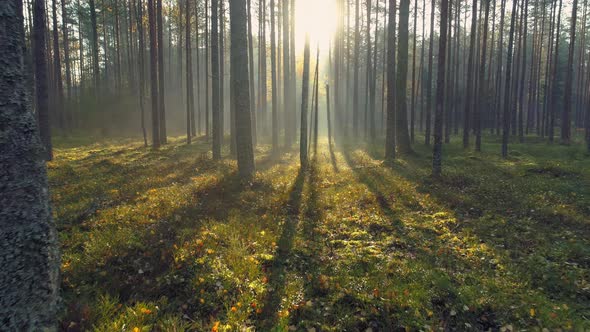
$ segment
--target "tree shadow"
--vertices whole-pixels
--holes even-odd
[[[268,291],[264,300],[264,304],[260,318],[259,325],[263,331],[270,331],[278,322],[278,312],[281,301],[285,293],[285,284],[287,261],[291,254],[298,223],[299,223],[302,194],[306,175],[306,170],[300,169],[289,193],[289,198],[284,207],[286,214],[282,233],[278,241],[277,250],[274,258],[270,264],[268,272]]]

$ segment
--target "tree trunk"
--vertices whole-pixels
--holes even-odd
[[[359,70],[360,48],[360,0],[355,0],[355,38],[354,54],[353,82],[353,111],[352,109],[353,117],[353,131],[354,137],[358,137],[359,131],[359,111],[360,107],[359,100]]]
[[[396,125],[395,99],[393,98],[392,93],[396,89],[394,65],[395,57],[394,58],[395,50],[395,13],[394,9],[396,0],[389,0],[388,29],[387,51],[388,53],[387,60],[388,58],[387,71],[387,89],[388,93],[387,100],[387,118],[385,150],[385,159],[388,161],[393,161],[396,157],[395,125]]]
[[[205,68],[205,135],[208,139],[210,132],[210,125],[209,116],[211,112],[209,108],[210,93],[209,92],[210,88],[209,70],[210,57],[209,53],[210,51],[209,24],[209,0],[205,0],[205,10],[204,8],[205,16],[205,58],[204,62]]]
[[[432,87],[433,71],[434,33],[435,11],[436,6],[435,4],[435,0],[432,0],[431,5],[431,12],[430,16],[431,20],[430,29],[429,48],[428,61],[428,73],[426,98],[427,98],[426,108],[425,131],[425,145],[430,145],[431,135],[431,129],[432,99]]]
[[[163,46],[163,28],[164,30],[162,15],[162,0],[156,0],[157,22],[157,49],[158,57],[157,55],[158,65],[158,75],[159,113],[160,137],[161,144],[166,144],[167,142],[166,122],[165,99],[165,86]]]
[[[511,82],[512,60],[513,49],[514,39],[514,32],[516,17],[516,13],[517,1],[513,1],[513,6],[511,14],[511,22],[509,36],[509,41],[507,53],[505,88],[504,96],[503,119],[502,146],[502,157],[507,159],[508,153],[508,144],[510,125],[510,96]]]
[[[307,125],[308,109],[309,81],[310,56],[309,35],[306,35],[305,41],[303,69],[302,80],[301,115],[300,138],[300,164],[302,169],[307,168],[308,162],[308,152],[307,139],[308,129]]]
[[[66,87],[67,99],[64,104],[65,118],[65,124],[67,128],[71,128],[72,122],[71,108],[69,106],[71,99],[72,82],[71,73],[70,63],[69,44],[68,27],[67,25],[68,19],[66,7],[66,0],[61,0],[62,16],[62,32],[63,36],[64,58],[65,69],[66,79]]]
[[[185,0],[186,4],[185,12],[186,18],[185,26],[186,30],[185,42],[186,48],[186,64],[187,98],[187,112],[186,116],[187,136],[187,143],[190,144],[192,135],[191,124],[191,116],[194,112],[193,80],[192,73],[192,61],[191,38],[191,13],[190,4],[191,0]]]
[[[231,65],[235,78],[231,80],[234,87],[234,94],[236,125],[237,151],[237,160],[239,173],[242,178],[251,178],[255,170],[251,128],[249,91],[248,56],[248,52],[247,48],[248,40],[246,32],[247,16],[244,0],[230,0],[231,60]]]
[[[47,60],[45,30],[46,22],[45,9],[43,0],[34,0],[33,16],[33,40],[35,76],[35,92],[37,119],[41,141],[43,145],[45,159],[48,161],[52,160],[53,155],[51,137],[51,132],[48,93],[48,69]]]
[[[283,42],[283,76],[284,82],[283,86],[284,90],[284,122],[285,130],[284,143],[287,150],[292,144],[291,133],[292,123],[291,125],[292,118],[290,113],[291,109],[291,90],[290,83],[291,85],[290,70],[290,57],[289,28],[289,1],[286,0],[282,2],[283,4]]]
[[[46,154],[40,141],[27,92],[23,53],[24,49],[24,26],[22,12],[22,4],[20,0],[3,0],[0,4],[0,30],[2,34],[0,42],[0,121],[2,125],[2,134],[0,138],[0,162],[2,169],[0,176],[0,201],[2,205],[0,212],[0,260],[2,267],[0,271],[0,331],[51,331],[56,329],[60,258],[57,243],[57,234],[51,215],[46,170],[44,159]],[[43,22],[38,17],[43,13],[36,13],[35,23]],[[40,0],[35,5],[37,12],[42,5]]]
[[[225,13],[224,4],[225,0],[219,0],[219,36],[219,122],[220,141],[222,146],[223,144],[225,131],[224,131],[225,101],[224,93],[225,91],[225,42]],[[255,113],[252,113],[252,114],[255,119]]]
[[[418,22],[417,18],[418,8],[418,0],[415,0],[414,4],[413,31],[413,41],[412,64],[412,73],[411,96],[410,119],[410,138],[412,144],[415,140],[415,117],[416,109],[415,111],[416,97],[416,59],[417,37],[417,26]]]
[[[160,121],[158,95],[158,50],[157,43],[156,20],[154,0],[148,0],[149,37],[150,41],[150,85],[152,108],[152,145],[154,149],[158,149],[161,143],[160,136]]]
[[[524,6],[523,18],[520,20],[523,26],[522,51],[522,57],[520,79],[520,85],[519,100],[518,123],[518,134],[520,143],[524,143],[524,99],[526,71],[527,55],[527,36],[528,32],[527,28],[528,24],[528,0],[523,0]]]
[[[412,151],[408,130],[407,111],[407,84],[408,58],[409,28],[408,30],[409,18],[409,12],[410,0],[401,0],[400,3],[399,25],[398,30],[399,35],[398,56],[397,60],[398,64],[396,87],[396,91],[399,97],[396,100],[396,145],[400,153],[404,154],[413,152]]]
[[[463,129],[463,146],[465,149],[469,147],[470,125],[471,102],[474,79],[473,71],[474,69],[474,53],[477,22],[477,6],[478,0],[474,0],[472,6],[472,15],[470,37],[470,42],[468,60],[467,69],[465,98],[463,120],[464,120]]]
[[[563,144],[570,145],[571,133],[571,121],[570,117],[571,111],[572,84],[573,78],[573,60],[575,49],[576,25],[578,0],[574,0],[573,2],[571,24],[570,37],[570,41],[568,59],[564,100],[564,109],[562,115],[561,139]]]
[[[557,82],[559,62],[559,44],[560,34],[561,22],[562,0],[559,0],[559,8],[557,14],[557,23],[555,39],[555,56],[553,66],[552,82],[551,86],[550,97],[551,101],[549,104],[550,109],[549,112],[549,131],[548,129],[549,141],[551,144],[554,140],[555,116],[556,111],[557,103],[555,84]]]
[[[496,129],[496,133],[499,134],[501,102],[502,92],[502,83],[501,79],[502,75],[503,61],[503,45],[504,30],[505,8],[506,0],[501,0],[500,19],[499,29],[500,35],[498,41],[498,52],[497,56],[498,62],[496,70],[496,92],[494,100],[494,107],[493,107],[495,114],[493,127]]]
[[[138,4],[137,13],[137,29],[139,36],[138,64],[139,66],[139,80],[138,84],[139,92],[139,103],[141,115],[141,126],[144,143],[144,147],[148,147],[147,138],[147,134],[145,124],[145,110],[144,106],[145,90],[145,60],[144,53],[145,47],[144,43],[143,18],[143,5],[142,0],[139,0]]]
[[[217,160],[221,159],[221,154],[222,136],[221,129],[222,127],[220,123],[221,119],[220,98],[219,59],[219,39],[218,22],[219,0],[211,0],[211,57],[212,79],[212,141],[212,147],[213,159]]]
[[[57,17],[57,9],[56,0],[52,0],[53,26],[53,47],[54,81],[54,87],[55,89],[53,106],[54,110],[53,114],[56,115],[58,127],[62,130],[65,130],[65,118],[63,109],[64,99],[63,82],[61,72],[61,60],[59,43],[59,39]]]
[[[448,7],[448,0],[441,0],[441,9],[440,30],[439,45],[437,82],[436,101],[434,128],[433,166],[432,176],[439,177],[442,175],[442,154],[443,132],[443,118],[444,96],[446,68],[447,41]]]
[[[95,0],[89,0],[90,11],[92,30],[92,49],[93,59],[92,57],[93,65],[93,72],[95,96],[98,100],[98,94],[99,96],[98,90],[100,86],[100,73],[99,64],[98,43],[97,22],[95,6]]]
[[[275,7],[274,0],[270,0],[271,31],[271,66],[272,88],[272,153],[276,155],[278,152],[278,108],[277,73],[277,54],[276,46],[275,17]]]
[[[483,27],[483,42],[481,56],[481,60],[479,66],[479,86],[478,101],[476,104],[474,115],[474,126],[476,136],[475,151],[480,152],[481,150],[481,113],[483,109],[485,109],[487,97],[488,83],[485,79],[486,58],[487,52],[487,41],[489,17],[490,0],[485,0],[485,15]]]

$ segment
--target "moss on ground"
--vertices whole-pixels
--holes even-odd
[[[389,167],[382,163],[383,150],[375,147],[345,144],[331,154],[324,139],[309,171],[300,172],[297,153],[286,153],[274,159],[265,145],[257,150],[257,174],[250,183],[238,180],[235,160],[211,161],[208,143],[202,138],[188,147],[179,137],[158,151],[144,148],[138,140],[120,140],[89,144],[57,142],[54,161],[48,164],[54,214],[61,238],[64,311],[61,320],[63,330],[90,329],[101,331],[229,331],[254,329],[262,331],[312,330],[332,331],[383,330],[496,330],[502,328],[556,328],[581,330],[590,328],[590,159],[580,146],[549,146],[543,143],[513,144],[508,160],[499,159],[497,144],[489,143],[481,154],[462,150],[458,143],[445,146],[444,179],[430,179],[430,150],[419,145],[414,155],[402,157]]]

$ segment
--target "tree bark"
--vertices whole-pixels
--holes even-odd
[[[274,0],[270,0],[271,31],[271,62],[272,96],[272,153],[276,155],[278,152],[278,134],[278,102],[277,79],[277,59],[275,23],[275,5]]]
[[[571,23],[570,36],[570,41],[568,59],[564,100],[564,107],[562,115],[561,132],[561,139],[563,144],[569,145],[571,138],[571,102],[572,92],[573,70],[573,63],[574,59],[576,31],[577,11],[578,0],[574,0],[573,2]]]
[[[307,141],[308,129],[307,125],[308,109],[309,84],[310,56],[309,35],[306,35],[305,39],[302,84],[301,111],[300,141],[300,164],[302,169],[307,168],[308,162],[308,146]]]
[[[442,154],[443,132],[443,118],[444,98],[446,67],[446,60],[448,13],[448,0],[441,0],[441,9],[440,30],[439,45],[437,82],[436,101],[434,128],[433,166],[432,176],[439,177],[442,175]]]
[[[37,119],[40,137],[44,148],[44,156],[47,161],[52,160],[53,156],[51,137],[51,132],[49,108],[48,83],[48,69],[47,60],[45,31],[46,21],[45,9],[43,0],[34,0],[33,16],[33,38],[35,77],[35,91]]]
[[[191,116],[194,112],[193,80],[192,73],[192,60],[191,37],[191,13],[190,2],[193,0],[185,0],[186,4],[185,12],[186,18],[185,24],[186,32],[185,40],[186,50],[186,64],[187,98],[187,112],[186,117],[187,143],[190,144],[192,135],[191,124]]]
[[[481,60],[479,66],[479,86],[478,101],[476,104],[474,115],[474,127],[476,136],[475,147],[475,151],[480,152],[481,150],[481,121],[482,123],[481,114],[482,110],[485,109],[487,97],[488,83],[485,79],[486,58],[487,52],[487,41],[489,17],[490,4],[490,0],[485,0],[485,15],[483,27],[483,42],[481,56]]]
[[[396,116],[395,107],[395,98],[393,98],[392,93],[396,89],[394,65],[395,57],[394,58],[395,50],[395,0],[389,0],[388,29],[388,33],[387,50],[388,54],[387,59],[388,63],[387,68],[387,89],[388,93],[387,98],[387,118],[385,150],[385,159],[388,161],[393,161],[396,157],[395,125],[396,121],[395,116]]]
[[[470,125],[471,121],[470,115],[471,113],[471,102],[474,78],[473,72],[474,68],[474,53],[477,22],[477,6],[478,0],[474,0],[472,6],[471,28],[470,37],[470,42],[468,60],[467,69],[465,98],[463,120],[464,120],[463,129],[463,148],[469,148]]]
[[[57,307],[59,286],[59,254],[57,244],[57,234],[51,215],[45,161],[45,152],[40,141],[26,88],[26,72],[24,66],[24,27],[21,0],[5,0],[0,2],[0,30],[2,34],[0,41],[0,110],[0,123],[2,123],[2,134],[0,138],[0,163],[2,167],[0,176],[0,257],[0,331],[47,331],[56,330]],[[43,5],[36,2],[36,7]]]
[[[247,20],[246,5],[244,0],[230,0],[231,50],[231,66],[236,77],[232,81],[234,88],[234,94],[236,125],[237,151],[237,158],[239,173],[242,178],[251,178],[255,170],[251,128],[249,91],[248,58],[247,43],[248,45],[246,30]]]
[[[219,60],[219,39],[218,22],[219,0],[211,0],[211,57],[212,79],[212,141],[212,147],[213,159],[217,160],[221,159],[221,153],[222,137],[220,120],[221,121],[220,97]]]
[[[410,0],[400,0],[399,24],[398,31],[399,35],[398,56],[398,65],[396,86],[396,90],[399,96],[396,100],[396,145],[400,153],[404,154],[411,153],[412,151],[408,130],[407,111],[407,82],[408,60],[409,28],[408,30],[409,18],[409,12]]]
[[[152,145],[154,149],[158,149],[161,143],[160,136],[160,121],[158,87],[158,50],[157,43],[156,20],[154,0],[148,0],[149,37],[150,41],[150,85],[152,109]]]
[[[510,96],[511,82],[512,60],[513,49],[514,39],[514,32],[516,17],[516,13],[517,1],[513,1],[513,6],[511,16],[511,22],[509,36],[509,41],[507,53],[505,88],[504,96],[503,117],[502,148],[502,157],[507,159],[508,153],[508,145],[510,125]]]

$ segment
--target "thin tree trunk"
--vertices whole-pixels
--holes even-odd
[[[514,32],[516,17],[517,1],[513,1],[513,5],[511,17],[511,21],[507,54],[505,88],[504,98],[503,115],[502,149],[502,157],[507,159],[508,153],[508,144],[510,125],[510,98],[511,80],[512,62],[512,58],[514,39]]]
[[[160,121],[158,87],[158,53],[156,24],[156,18],[154,0],[148,0],[149,37],[150,41],[150,83],[152,107],[152,145],[154,149],[158,149],[161,143],[160,136]]]
[[[390,162],[396,158],[396,118],[395,120],[396,113],[395,106],[396,100],[392,96],[392,92],[396,89],[394,65],[395,57],[394,58],[395,50],[395,13],[394,9],[396,0],[389,0],[388,29],[387,51],[388,53],[387,59],[388,63],[387,66],[387,89],[388,93],[387,100],[387,118],[385,150],[385,159]]]
[[[186,4],[185,12],[186,18],[185,26],[186,30],[185,42],[186,48],[186,70],[187,92],[187,110],[186,119],[187,144],[191,143],[192,132],[191,127],[191,114],[194,114],[194,105],[193,86],[192,67],[191,32],[191,13],[190,4],[191,0],[185,0]]]
[[[219,60],[219,42],[218,19],[219,4],[217,0],[211,0],[211,57],[212,79],[212,141],[212,147],[213,159],[217,160],[221,159],[221,153],[222,137],[220,120],[221,121],[220,97]]]
[[[468,61],[467,68],[466,85],[464,109],[463,120],[464,120],[463,129],[463,148],[469,148],[470,125],[471,121],[470,115],[471,113],[471,106],[472,90],[474,79],[473,71],[474,69],[474,55],[477,20],[477,6],[478,0],[474,0],[472,6],[472,13],[470,37],[470,41]]]
[[[441,4],[440,11],[441,11],[439,44],[438,61],[437,86],[435,115],[434,126],[433,168],[432,175],[439,178],[442,174],[442,154],[443,132],[443,117],[445,80],[446,70],[447,41],[448,9],[448,0],[441,0]]]
[[[161,144],[166,144],[167,142],[166,122],[165,99],[165,87],[163,47],[163,29],[164,29],[162,17],[162,0],[156,0],[157,22],[157,28],[158,68],[158,92],[159,96],[158,100],[159,104],[159,114],[160,136],[160,140]]]
[[[271,38],[271,65],[272,87],[272,154],[278,154],[278,134],[278,102],[277,79],[277,54],[276,46],[275,17],[275,4],[274,0],[270,0]]]
[[[418,8],[418,0],[415,0],[414,4],[413,31],[413,39],[412,62],[412,73],[411,96],[410,119],[410,137],[411,143],[414,143],[415,137],[415,117],[416,109],[415,111],[416,97],[416,58],[417,36],[417,26],[418,22],[417,18]]]
[[[307,126],[308,108],[309,82],[310,54],[309,35],[306,35],[305,41],[302,83],[301,113],[300,140],[300,164],[302,169],[307,168],[308,162],[308,153],[307,138],[308,130]]]
[[[61,72],[61,60],[59,42],[59,38],[57,18],[57,9],[56,0],[52,0],[53,26],[53,47],[54,81],[55,92],[54,97],[55,99],[53,104],[54,110],[53,114],[57,115],[57,120],[58,126],[61,130],[65,130],[65,119],[63,107],[64,103],[64,97],[63,84]]]
[[[486,58],[487,52],[487,39],[489,18],[490,0],[485,0],[485,15],[483,29],[483,42],[481,54],[481,59],[479,67],[479,86],[478,101],[476,104],[474,115],[474,126],[476,136],[475,151],[480,152],[481,150],[481,113],[484,108],[485,110],[486,101],[487,97],[488,83],[485,79]]]
[[[139,80],[138,84],[139,92],[139,103],[141,115],[141,126],[144,143],[145,148],[148,146],[147,139],[147,134],[145,124],[145,110],[144,106],[145,90],[145,60],[144,53],[145,47],[144,43],[143,20],[143,5],[142,0],[139,0],[137,10],[138,13],[137,18],[137,29],[139,36],[138,64],[139,68]]]
[[[431,137],[431,127],[432,119],[431,121],[432,107],[432,89],[433,69],[433,65],[434,37],[434,33],[435,11],[436,6],[435,4],[435,0],[432,0],[431,5],[431,16],[430,34],[429,43],[428,66],[427,93],[426,115],[425,124],[426,128],[425,133],[425,145],[430,145]]]

